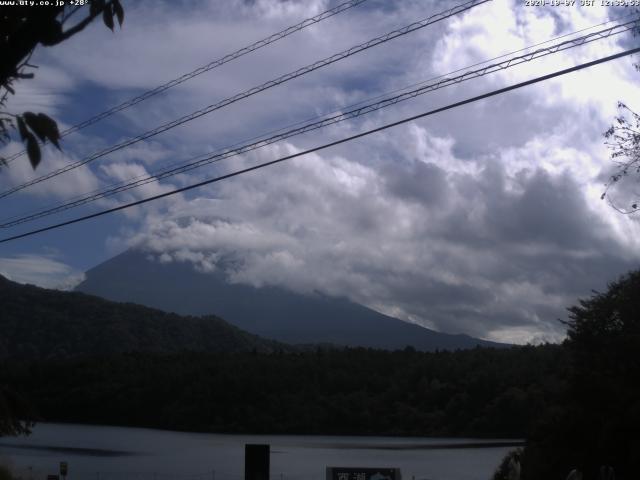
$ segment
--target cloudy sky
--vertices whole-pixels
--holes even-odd
[[[191,262],[200,271],[214,270],[219,259],[230,254],[243,260],[237,270],[226,272],[229,281],[343,295],[377,310],[442,331],[521,343],[562,339],[566,307],[640,264],[639,218],[620,214],[599,198],[613,167],[602,134],[614,120],[618,99],[640,110],[639,74],[633,67],[634,57],[628,57],[426,118],[290,161],[119,213],[0,245],[0,273],[18,281],[63,288],[80,281],[82,272],[128,248],[144,248],[165,261]],[[2,219],[58,204],[70,198],[292,125],[501,55],[594,26],[574,37],[603,28],[595,26],[630,14],[629,9],[596,7],[527,7],[522,0],[494,0],[455,17],[394,40],[254,96],[2,200]],[[21,82],[9,106],[12,111],[34,110],[52,115],[64,128],[341,2],[333,0],[204,0],[193,2],[125,2],[126,23],[113,34],[99,22],[58,47],[37,50],[32,63],[39,65],[35,80]],[[0,173],[2,191],[66,165],[96,151],[309,64],[460,3],[429,0],[368,0],[363,4],[205,74],[64,139],[63,154],[47,148],[42,165],[34,173],[23,156]],[[306,149],[520,81],[630,48],[638,39],[622,34],[418,97],[361,118],[300,136],[61,214],[0,232],[6,237],[179,187]],[[18,152],[20,145],[13,141],[3,153]],[[614,200],[625,201],[623,190],[613,193]]]

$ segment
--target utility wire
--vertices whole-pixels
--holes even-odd
[[[590,30],[634,16],[637,13],[630,13],[608,21],[565,34],[513,51],[443,74],[400,88],[385,92],[381,94],[361,100],[361,101],[346,105],[323,114],[312,117],[304,120],[293,122],[282,127],[264,132],[260,134],[235,143],[226,147],[214,150],[219,151],[229,150],[250,141],[266,137],[269,135],[285,131],[290,128],[308,123],[314,120],[320,119],[329,115],[336,114],[348,109],[371,102],[375,100],[382,99],[392,94],[407,91],[411,89],[465,70],[491,62],[511,55],[529,50],[536,47],[550,43],[563,38]],[[213,152],[206,153],[180,162],[165,163],[157,172],[180,165],[186,162],[194,160],[204,155],[208,155]],[[144,177],[148,174],[143,174],[138,176],[110,184],[107,188],[114,187]],[[95,193],[101,189],[97,189],[89,192],[71,197],[69,200],[82,197],[84,195]]]
[[[91,192],[83,197],[43,210],[17,218],[15,216],[0,223],[0,228],[7,228],[31,221],[79,206],[182,173],[263,147],[285,139],[374,112],[432,91],[513,67],[520,64],[583,45],[631,30],[638,24],[638,18],[631,21],[569,40],[497,63],[491,64],[480,69],[468,71],[461,75],[454,77],[442,76],[441,80],[395,96],[342,113],[251,143],[219,153],[200,155],[188,163],[176,167],[164,169],[152,175],[138,177],[129,183],[108,188],[97,193]]]
[[[111,213],[194,189],[276,164],[335,146],[422,118],[511,91],[557,77],[640,52],[639,47],[605,57],[531,79],[457,102],[372,129],[319,146],[227,174],[213,178],[177,189],[123,205],[52,225],[2,239],[0,239],[0,243],[4,243],[91,219]]]
[[[293,127],[305,124],[322,118],[375,100],[382,99],[392,94],[405,91],[477,66],[482,65],[518,53],[522,52],[574,35],[635,16],[637,13],[630,13],[607,21],[548,39],[544,41],[513,51],[490,58],[465,67],[400,88],[385,92],[342,107],[304,120],[294,122],[276,129],[270,130],[227,146],[222,148],[178,162],[166,162],[154,171],[150,171],[153,178],[160,173],[189,162],[195,161],[212,153],[227,151],[253,140],[265,138],[269,135],[285,131]],[[146,173],[108,184],[107,186],[98,188],[91,191],[69,197],[64,205],[75,202],[77,200],[87,198],[96,194],[148,177],[150,173]],[[43,209],[33,209],[29,211],[7,217],[2,220],[6,224],[0,224],[0,228],[6,228],[11,221],[43,212]]]
[[[156,170],[151,172],[153,177],[174,167],[182,165],[186,162],[192,162],[216,152],[222,152],[227,151],[251,141],[265,138],[269,135],[285,131],[294,127],[305,124],[342,111],[380,99],[392,94],[405,91],[471,68],[491,62],[511,55],[529,50],[555,41],[609,24],[623,20],[636,15],[636,13],[630,13],[620,17],[572,32],[557,36],[547,40],[470,65],[429,79],[371,97],[313,117],[286,125],[243,140],[222,148],[178,162],[166,163]],[[148,177],[148,172],[140,175],[123,180],[111,183],[105,187],[101,187],[88,192],[70,197],[65,205],[114,188]],[[31,209],[30,211],[8,217],[2,220],[6,224],[1,224],[0,228],[6,227],[12,220],[42,212],[42,209]]]
[[[473,0],[461,4],[422,20],[393,31],[301,68],[221,101],[203,108],[180,118],[162,125],[154,129],[115,145],[37,178],[0,193],[0,198],[3,198],[28,187],[42,182],[91,162],[99,158],[176,127],[243,99],[349,57],[358,53],[428,26],[468,10],[492,0]]]
[[[116,113],[128,108],[213,69],[280,40],[290,35],[349,9],[359,5],[368,0],[350,0],[317,15],[306,19],[299,23],[229,54],[222,57],[168,82],[111,108],[69,128],[61,132],[60,137],[64,137],[68,135],[100,121]],[[25,154],[27,150],[23,150],[7,158],[7,164]]]

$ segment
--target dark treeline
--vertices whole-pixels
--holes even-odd
[[[293,349],[287,345],[259,337],[242,330],[212,315],[203,317],[183,316],[129,303],[112,302],[93,296],[80,293],[49,290],[30,285],[19,285],[0,276],[0,359],[45,360],[93,355],[110,355],[133,351],[165,353],[178,352],[186,350],[225,353],[256,350],[266,352],[278,349]]]
[[[539,413],[559,402],[565,391],[564,367],[567,363],[565,351],[557,345],[505,349],[480,348],[454,352],[421,353],[410,348],[393,352],[365,349],[320,349],[310,352],[288,353],[246,353],[224,354],[195,353],[167,354],[139,353],[97,358],[63,359],[44,362],[18,362],[0,364],[0,383],[7,383],[30,398],[41,420],[152,427],[169,429],[218,432],[413,435],[497,437],[526,437]]]
[[[212,432],[505,437],[524,437],[528,441],[521,456],[522,480],[562,479],[574,468],[584,473],[584,480],[597,480],[601,466],[614,467],[617,480],[637,480],[640,466],[640,269],[609,285],[607,292],[597,293],[568,309],[567,340],[561,344],[500,349],[480,348],[451,352],[422,353],[410,348],[394,352],[364,349],[281,350],[279,345],[271,342],[267,350],[245,350],[251,342],[233,342],[245,351],[158,352],[122,353],[122,346],[101,356],[16,356],[0,359],[0,420],[19,418],[19,411],[11,407],[31,403],[40,420],[152,427]],[[168,320],[160,338],[170,338],[176,323]],[[115,338],[136,337],[127,328],[117,328]],[[25,329],[19,317],[4,324],[14,329]],[[22,314],[29,298],[19,296],[22,306],[12,311]],[[60,321],[68,335],[74,335],[69,321]],[[16,432],[16,428],[0,422],[0,431]],[[70,346],[84,344],[80,335]],[[197,330],[187,338],[197,339]]]
[[[565,478],[570,468],[576,468],[584,473],[584,480],[600,480],[599,470],[604,464],[615,468],[616,480],[637,480],[640,475],[640,270],[635,270],[610,285],[605,293],[593,292],[591,298],[579,301],[578,305],[569,308],[568,337],[562,348],[566,350],[568,363],[567,394],[564,400],[541,412],[528,438],[528,445],[524,452],[523,479]]]

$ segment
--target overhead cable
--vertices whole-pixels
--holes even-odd
[[[167,197],[231,178],[273,165],[361,138],[399,125],[488,98],[567,74],[640,52],[640,47],[638,47],[592,61],[581,64],[499,89],[495,90],[438,108],[372,129],[319,146],[240,170],[180,188],[123,205],[100,211],[95,213],[9,237],[0,240],[0,244],[34,235],[84,221]]]
[[[101,191],[93,192],[74,200],[30,214],[5,220],[4,223],[0,223],[0,228],[8,228],[54,214],[154,182],[232,157],[246,153],[286,139],[371,113],[430,92],[469,80],[507,69],[527,62],[632,30],[638,23],[638,18],[634,20],[543,48],[474,70],[470,70],[455,77],[442,76],[438,81],[423,85],[413,90],[375,102],[311,123],[266,138],[217,153],[200,155],[185,164],[161,170],[151,175],[138,177],[129,183],[114,186]]]
[[[126,109],[213,69],[280,40],[290,35],[363,3],[368,0],[350,0],[317,15],[306,19],[299,23],[229,54],[222,57],[181,76],[119,104],[61,132],[59,137],[64,137],[68,135],[100,121],[116,113]],[[7,164],[26,153],[26,149],[6,158]]]
[[[346,58],[363,51],[387,42],[391,40],[418,30],[493,0],[473,0],[461,4],[422,20],[380,36],[292,72],[201,109],[162,125],[154,129],[102,150],[70,164],[0,193],[1,199],[21,190],[50,179],[89,163],[106,155],[154,136],[251,96]]]

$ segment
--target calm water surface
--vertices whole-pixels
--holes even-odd
[[[147,429],[43,423],[36,426],[32,435],[27,438],[0,438],[0,458],[8,463],[26,479],[40,480],[48,473],[57,473],[60,460],[69,463],[69,480],[241,480],[244,473],[244,444],[249,443],[265,443],[271,445],[271,480],[324,480],[325,466],[396,467],[402,470],[403,480],[420,479],[443,480],[488,480],[501,459],[511,447],[469,448],[428,448],[436,445],[469,443],[470,439],[376,437],[294,436],[198,434]]]

